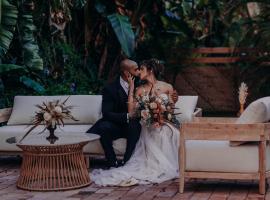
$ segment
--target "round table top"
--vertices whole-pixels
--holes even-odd
[[[56,132],[55,134],[59,139],[54,142],[54,144],[52,144],[45,138],[48,137],[48,134],[44,133],[39,134],[35,135],[30,135],[23,139],[25,140],[21,141],[23,142],[17,143],[17,145],[36,146],[48,146],[67,145],[76,144],[84,142],[88,142],[96,140],[100,138],[100,136],[95,134],[82,133],[62,132]]]

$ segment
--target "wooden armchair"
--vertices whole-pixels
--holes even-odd
[[[185,178],[198,178],[231,179],[254,180],[259,180],[259,194],[265,194],[266,180],[270,175],[270,171],[268,162],[270,155],[267,151],[267,141],[269,141],[270,131],[270,123],[244,124],[236,124],[234,123],[237,118],[212,118],[196,117],[192,123],[183,123],[180,132],[179,167],[180,177],[179,182],[179,189],[180,193],[184,193],[184,188]],[[241,151],[245,150],[245,148],[257,149],[252,153],[257,156],[256,160],[259,162],[253,170],[246,172],[237,171],[237,172],[225,170],[223,171],[213,171],[205,169],[202,171],[194,171],[187,168],[187,162],[188,156],[192,156],[190,152],[187,152],[187,140],[202,141],[249,141],[253,142],[252,147],[248,144],[237,147],[230,147],[228,142],[228,148],[234,148],[233,151],[238,151],[241,147]],[[216,161],[207,155],[203,155],[203,148],[201,148],[202,159],[210,159],[209,165]],[[239,157],[239,161],[240,169],[245,167],[245,158]],[[225,150],[224,157],[219,158],[223,160],[227,156],[236,156],[234,155],[227,155]],[[249,160],[253,161],[251,156]],[[252,163],[250,164],[253,166],[256,164]],[[230,163],[227,165],[234,164],[235,163]],[[220,162],[217,159],[216,162]]]

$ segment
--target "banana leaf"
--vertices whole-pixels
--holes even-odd
[[[8,50],[10,45],[13,38],[13,32],[15,31],[18,15],[18,11],[17,7],[6,0],[1,0],[0,9],[1,13],[0,11],[0,58],[1,58],[5,55]]]
[[[21,75],[20,80],[23,84],[29,88],[30,88],[39,93],[40,94],[42,94],[45,90],[43,86],[37,82],[28,77],[24,76],[22,76]]]
[[[132,57],[134,53],[135,45],[135,36],[131,26],[131,22],[130,24],[129,19],[127,16],[123,16],[118,14],[114,14],[107,16],[117,37],[123,51],[128,57]]]
[[[3,73],[5,73],[13,70],[24,69],[23,67],[18,65],[12,64],[0,64],[0,74]]]
[[[36,40],[34,36],[34,32],[36,28],[33,22],[33,18],[32,13],[29,12],[31,11],[26,11],[22,9],[20,11],[20,16],[18,21],[19,25],[19,29],[21,33],[21,38],[22,52],[24,63],[24,65],[31,69],[42,70],[43,68],[43,61],[41,57],[39,55],[39,47]],[[38,91],[40,87],[37,87],[37,89]]]

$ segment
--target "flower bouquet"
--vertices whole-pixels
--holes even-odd
[[[71,108],[72,110],[73,106],[66,106],[65,104],[67,101],[69,97],[67,99],[62,102],[60,100],[56,100],[47,102],[44,102],[40,105],[36,105],[37,109],[38,107],[39,109],[36,113],[33,120],[33,125],[23,137],[20,141],[20,142],[34,129],[40,124],[44,124],[44,129],[41,133],[48,129],[50,133],[50,135],[46,138],[49,142],[53,144],[57,139],[58,141],[58,137],[54,135],[54,131],[56,130],[57,126],[64,126],[64,120],[67,119],[71,119],[75,121],[79,121],[73,117],[71,113]]]
[[[180,125],[179,121],[176,119],[176,115],[180,113],[174,113],[175,108],[173,103],[171,103],[167,95],[166,94],[162,94],[158,96],[150,95],[146,94],[148,95],[144,95],[137,97],[136,113],[141,119],[141,121],[149,127],[151,125],[158,128],[166,122],[170,123],[176,126],[177,127],[181,126]]]

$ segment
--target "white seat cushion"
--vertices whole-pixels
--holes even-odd
[[[11,144],[6,142],[7,139],[12,137],[16,137],[17,141],[19,141],[27,131],[30,127],[26,125],[10,125],[6,126],[0,127],[0,151],[20,151],[22,150],[18,147],[17,147],[15,143]],[[57,132],[66,132],[68,138],[68,133],[75,133],[89,135],[91,134],[85,132],[93,125],[66,125],[60,129],[56,129],[56,134],[57,136]],[[104,152],[99,140],[95,140],[88,143],[84,148],[84,152],[94,154],[99,154],[103,155],[105,153]],[[126,139],[121,138],[113,142],[113,146],[117,155],[123,155],[125,151],[126,143]],[[27,140],[27,137],[31,135],[37,134],[41,132],[43,130],[44,126],[40,125],[31,132],[25,139]],[[47,130],[46,132],[40,133],[42,134],[48,134]]]
[[[178,100],[175,105],[176,108],[175,113],[182,113],[176,116],[180,123],[183,122],[188,122],[192,121],[193,117],[193,114],[197,104],[198,98],[198,96],[179,96]]]
[[[186,142],[186,167],[187,171],[199,171],[222,172],[241,172],[245,173],[252,172],[258,172],[259,168],[259,163],[258,144],[252,143],[247,143],[240,146],[234,147],[229,146],[228,141],[197,141],[193,140]],[[266,169],[270,171],[270,149],[269,144],[266,150]]]
[[[66,105],[74,106],[71,111],[72,115],[80,121],[64,120],[65,124],[94,124],[97,120],[101,118],[101,109],[102,95],[71,95],[67,101]],[[8,125],[18,125],[31,124],[34,117],[35,113],[38,109],[35,105],[40,105],[44,102],[55,100],[59,100],[64,101],[69,96],[16,96],[14,99],[14,103],[11,115],[8,121]]]

